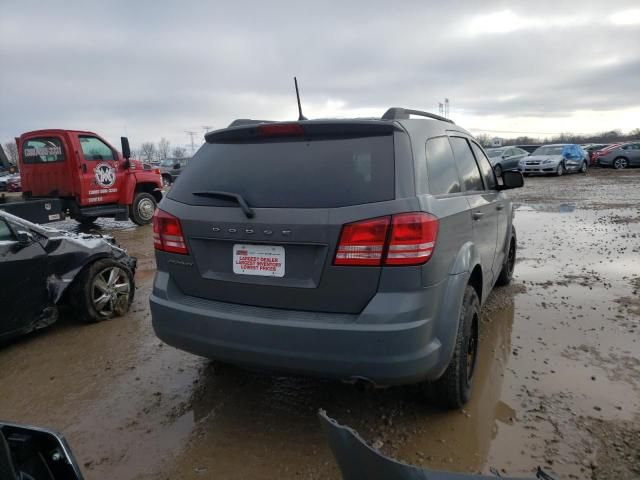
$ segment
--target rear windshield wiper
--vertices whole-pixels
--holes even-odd
[[[247,218],[253,218],[255,214],[254,210],[249,206],[243,197],[239,194],[229,192],[214,190],[210,190],[210,191],[192,192],[192,195],[197,196],[208,197],[213,198],[230,199],[235,200],[239,205]]]

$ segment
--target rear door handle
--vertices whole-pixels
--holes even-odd
[[[480,212],[474,212],[473,215],[473,219],[476,220],[480,220],[484,215],[484,213]]]

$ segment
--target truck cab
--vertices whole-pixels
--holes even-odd
[[[117,220],[130,219],[137,224],[141,225],[150,223],[157,203],[162,199],[160,170],[130,159],[128,140],[122,137],[122,154],[100,136],[92,132],[71,130],[51,129],[24,133],[17,139],[23,196],[25,200],[59,199],[63,213],[83,223],[90,223],[99,217],[113,217]]]

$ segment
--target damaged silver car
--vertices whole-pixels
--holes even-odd
[[[67,309],[83,322],[96,322],[124,314],[128,311],[134,296],[134,278],[136,259],[117,245],[112,237],[68,232],[31,223],[0,210],[0,306],[0,339],[23,334],[49,325],[56,321],[61,307]]]

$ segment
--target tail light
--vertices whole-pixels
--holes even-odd
[[[390,217],[382,217],[344,225],[342,231],[334,262],[335,265],[367,265],[371,266],[392,265],[417,265],[425,263],[429,260],[435,247],[439,224],[438,218],[428,213],[418,212],[397,214]]]
[[[172,215],[160,209],[156,209],[153,219],[153,230],[154,246],[156,250],[180,254],[188,254],[186,244],[179,219]]]
[[[161,173],[160,168],[154,168],[153,171],[153,173],[160,175]]]
[[[425,213],[417,212],[419,213],[406,213],[393,216],[391,233],[385,263],[387,265],[413,265],[425,263],[431,256],[435,245],[439,224],[438,220],[435,216]]]
[[[380,265],[384,250],[388,230],[390,223],[390,217],[382,217],[344,225],[342,231],[334,262],[337,265]]]

